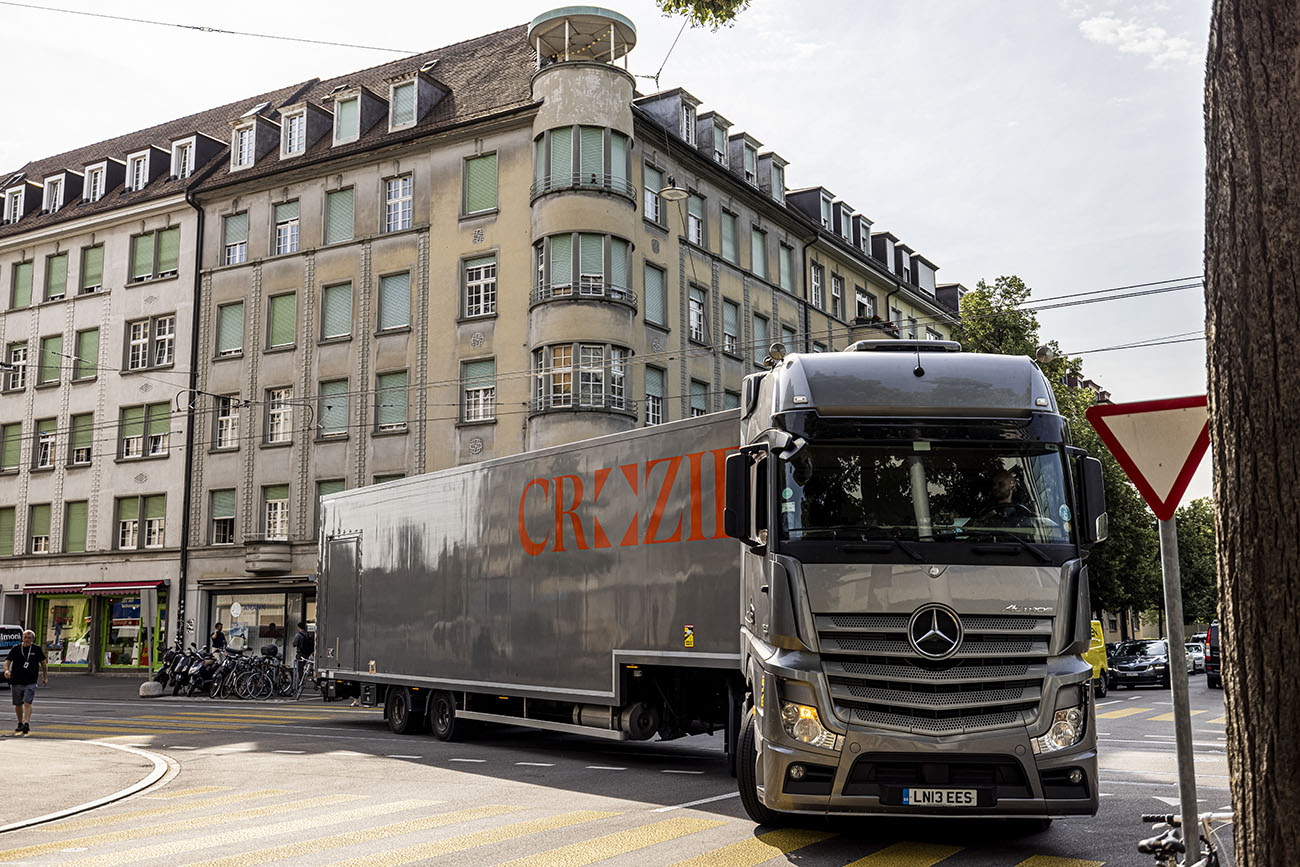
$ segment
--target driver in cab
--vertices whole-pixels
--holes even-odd
[[[977,517],[976,522],[984,526],[1001,527],[1034,527],[1036,515],[1033,510],[1016,498],[1019,482],[1015,475],[1006,469],[1001,469],[994,472],[990,479],[991,505]]]

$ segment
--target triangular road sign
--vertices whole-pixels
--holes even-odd
[[[1158,518],[1163,521],[1171,519],[1208,447],[1209,442],[1207,398],[1203,395],[1123,404],[1094,405],[1085,412],[1087,418]]]

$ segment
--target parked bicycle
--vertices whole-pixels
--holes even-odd
[[[1207,812],[1199,815],[1200,831],[1200,860],[1189,864],[1185,858],[1180,862],[1177,856],[1187,853],[1181,832],[1181,817],[1175,814],[1142,814],[1142,821],[1155,823],[1152,829],[1158,832],[1155,836],[1142,840],[1138,845],[1138,853],[1154,855],[1156,867],[1223,867],[1220,858],[1221,842],[1217,840],[1216,826],[1221,828],[1233,823],[1233,812]]]
[[[320,693],[320,685],[316,677],[316,669],[314,656],[310,656],[302,664],[294,695],[295,699],[300,699],[305,689],[310,686],[310,690]]]

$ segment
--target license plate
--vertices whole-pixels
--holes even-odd
[[[977,795],[976,790],[964,789],[904,788],[902,794],[902,804],[908,806],[931,806],[952,807],[977,806]]]

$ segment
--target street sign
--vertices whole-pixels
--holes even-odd
[[[1158,518],[1163,521],[1171,519],[1209,445],[1207,398],[1202,395],[1122,404],[1094,405],[1085,412],[1087,418]]]

